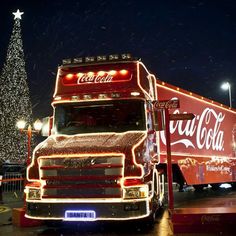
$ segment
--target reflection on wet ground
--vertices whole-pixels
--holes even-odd
[[[21,228],[10,225],[5,225],[0,227],[0,236],[6,236],[10,235],[21,236],[30,236],[34,235],[43,236],[84,236],[88,235],[95,236],[127,236],[135,235],[156,236],[167,236],[174,235],[171,228],[170,217],[167,209],[165,208],[158,212],[154,227],[146,224],[141,221],[134,221],[124,222],[120,221],[114,222],[83,222],[79,223],[65,222],[55,225],[45,225],[38,227]],[[231,189],[221,189],[214,192],[210,187],[201,192],[194,191],[194,188],[186,188],[184,192],[179,192],[175,188],[174,195],[175,208],[197,207],[205,202],[214,202],[219,205],[225,204],[224,198],[232,199],[236,204],[236,192]],[[198,234],[190,233],[192,234],[174,234],[179,236],[181,235],[185,236],[189,235],[193,236]],[[206,234],[201,234],[201,236],[210,235],[217,235],[209,233],[206,229]],[[231,235],[229,234],[220,234],[223,235]]]

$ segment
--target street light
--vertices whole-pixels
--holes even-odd
[[[31,125],[28,125],[27,129],[25,129],[26,125],[26,122],[23,120],[18,120],[16,124],[17,128],[21,131],[19,132],[23,132],[27,133],[27,143],[28,141],[27,148],[27,164],[28,166],[30,162],[31,150],[31,143],[32,133],[37,133],[41,130],[42,126],[42,122],[40,120],[36,120],[33,125],[33,131]]]
[[[230,107],[232,107],[231,91],[231,86],[229,82],[226,82],[222,84],[221,87],[223,90],[228,90],[229,92],[229,97]]]

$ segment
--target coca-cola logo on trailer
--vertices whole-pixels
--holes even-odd
[[[210,108],[205,108],[201,114],[197,114],[193,120],[184,121],[180,120],[176,121],[170,121],[170,133],[172,134],[177,133],[179,138],[176,140],[171,140],[171,145],[181,144],[185,145],[186,148],[190,147],[194,148],[219,151],[224,151],[224,132],[221,128],[221,125],[224,120],[225,116],[222,112],[217,113],[214,109]],[[160,135],[162,142],[166,144],[165,132],[162,131]],[[179,110],[175,110],[174,114],[179,114],[180,112]]]

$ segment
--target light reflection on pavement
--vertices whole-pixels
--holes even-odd
[[[30,236],[34,235],[43,236],[76,236],[78,235],[83,236],[87,235],[96,236],[102,236],[106,235],[113,236],[119,235],[120,236],[142,235],[151,236],[165,236],[174,235],[171,228],[169,214],[167,209],[159,211],[155,224],[153,228],[150,227],[146,228],[143,226],[141,221],[127,222],[86,222],[80,223],[70,222],[66,222],[62,224],[54,226],[45,226],[26,228],[22,228],[11,225],[5,225],[0,227],[0,236],[6,236],[10,235],[21,236]],[[175,188],[174,194],[175,208],[181,207],[196,206],[201,202],[204,202],[204,199],[223,199],[225,195],[236,200],[236,192],[229,189],[222,189],[218,191],[214,191],[210,189],[207,189],[202,192],[195,192],[191,188],[180,194]],[[200,234],[182,234],[183,236],[191,235],[191,236]],[[206,235],[216,235],[214,234],[207,233],[205,234],[201,234],[201,236]],[[7,207],[2,210],[6,211],[10,209]],[[174,234],[180,236],[181,234]]]

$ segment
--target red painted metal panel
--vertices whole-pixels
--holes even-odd
[[[123,167],[123,165],[117,164],[95,164],[91,166],[81,167],[79,169],[88,169],[105,168],[109,168],[107,169],[114,168],[119,168]],[[61,165],[55,165],[53,166],[43,166],[39,168],[43,170],[62,169],[65,169],[65,166]],[[79,168],[77,167],[66,167],[66,169],[77,169]]]
[[[115,179],[123,177],[120,175],[112,175],[96,176],[90,176],[86,175],[88,176],[51,176],[43,177],[40,179],[45,180],[94,180],[92,179],[97,180],[117,180]]]
[[[83,188],[119,188],[121,187],[120,184],[104,184],[101,183],[97,184],[81,184],[65,185],[46,185],[42,187],[45,189],[66,189]]]
[[[170,121],[171,144],[172,158],[173,163],[177,163],[180,167],[189,185],[190,184],[199,184],[219,182],[235,181],[234,167],[236,164],[236,152],[235,148],[236,142],[236,111],[233,109],[229,109],[222,105],[181,89],[175,87],[158,81],[157,90],[158,100],[180,99],[180,108],[171,110],[171,113],[175,114],[186,113],[193,113],[196,117],[192,120],[174,120]],[[160,131],[161,162],[166,162],[166,139],[164,131]]]
[[[225,232],[223,233],[235,232],[235,228],[236,208],[226,208],[222,207],[218,208],[209,208],[189,208],[175,209],[171,215],[173,230],[175,234],[178,233],[216,233]]]
[[[55,92],[54,97],[57,96],[74,95],[86,93],[106,93],[118,91],[124,92],[126,90],[135,89],[135,88],[139,89],[137,82],[137,62],[118,62],[120,63],[94,65],[72,66],[64,66],[60,68],[57,77]],[[123,70],[127,70],[127,74],[122,74]],[[104,72],[104,75],[99,75]],[[114,70],[114,74],[112,73]],[[111,73],[111,75],[108,74]]]
[[[82,198],[119,198],[121,197],[120,194],[102,194],[104,195],[98,194],[93,194],[89,195],[91,194],[84,195],[83,193]],[[41,197],[44,199],[49,199],[53,198],[58,199],[63,199],[68,198],[72,199],[81,198],[81,196],[77,195],[79,196],[71,195],[65,195],[61,196],[57,195],[45,195]]]

